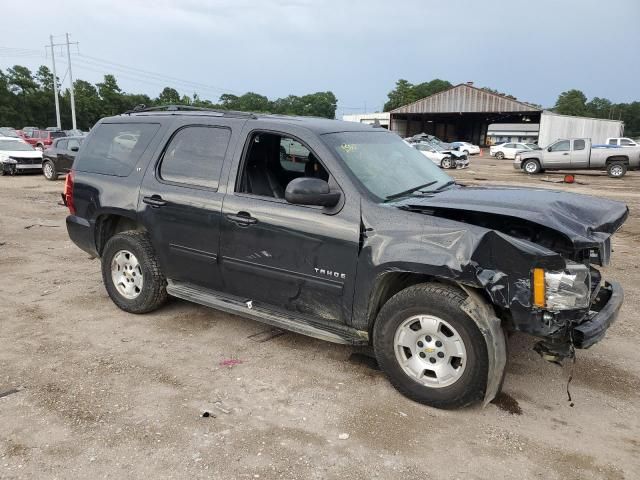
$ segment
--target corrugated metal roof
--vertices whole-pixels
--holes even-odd
[[[392,114],[401,113],[449,113],[472,112],[494,112],[498,113],[507,112],[537,112],[541,110],[528,104],[485,91],[467,84],[460,84],[449,89],[419,100],[391,111]]]

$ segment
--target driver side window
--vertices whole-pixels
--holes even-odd
[[[568,140],[563,140],[556,143],[550,147],[549,151],[554,152],[558,152],[569,151],[570,149],[570,141]]]
[[[286,188],[290,181],[296,178],[305,177],[319,178],[325,181],[329,181],[329,173],[311,151],[295,139],[284,135],[262,132],[257,132],[251,138],[246,152],[239,184],[236,191],[260,196],[283,199]]]

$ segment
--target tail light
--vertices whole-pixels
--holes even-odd
[[[63,199],[64,204],[68,207],[71,214],[75,215],[76,211],[73,200],[74,175],[73,170],[70,170],[68,174],[66,175],[64,188]]]

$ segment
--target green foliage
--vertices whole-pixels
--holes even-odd
[[[300,97],[291,95],[284,98],[271,101],[265,96],[252,92],[239,96],[228,94],[221,95],[218,103],[203,99],[195,92],[191,96],[185,95],[170,87],[165,87],[157,98],[153,99],[144,94],[135,94],[122,91],[114,75],[106,74],[102,82],[94,84],[79,79],[74,82],[77,128],[88,131],[101,117],[119,114],[132,109],[139,105],[153,106],[172,104],[190,105],[198,107],[298,115],[307,115],[334,118],[338,100],[332,92],[318,92]],[[41,66],[35,74],[25,67],[17,65],[4,71],[0,71],[0,126],[12,126],[19,128],[32,125],[41,127],[56,126],[54,95],[53,90],[53,75],[47,66]],[[61,120],[63,128],[71,128],[70,91],[66,88],[59,91],[60,97]],[[59,87],[61,81],[56,79]]]
[[[396,87],[388,95],[388,100],[384,106],[384,111],[386,112],[442,91],[452,87],[451,83],[445,80],[437,79],[415,85],[404,79],[401,79],[396,82]]]
[[[561,93],[557,99],[554,111],[560,114],[580,116],[585,116],[587,111],[586,103],[588,98],[579,90],[573,89]]]

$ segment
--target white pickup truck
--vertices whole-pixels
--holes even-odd
[[[559,139],[545,149],[519,152],[515,157],[514,168],[529,174],[535,174],[547,170],[584,170],[589,169],[606,170],[610,177],[618,178],[624,176],[627,171],[640,168],[640,147],[618,147],[606,145],[592,145],[590,138],[576,138],[572,139]]]

